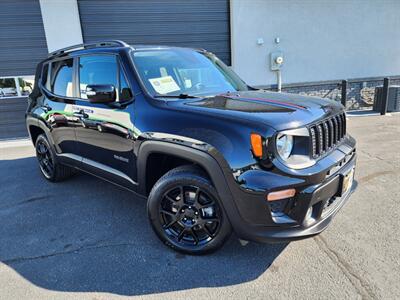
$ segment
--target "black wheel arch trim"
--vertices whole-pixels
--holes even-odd
[[[31,135],[31,132],[30,127],[33,126],[38,128],[42,130],[46,136],[47,139],[50,145],[50,146],[56,155],[55,154],[55,159],[58,160],[60,159],[58,155],[57,154],[55,144],[51,134],[50,133],[50,129],[47,127],[45,122],[38,118],[28,115],[26,117],[26,125],[29,136],[33,144],[33,139]]]
[[[146,195],[146,170],[147,160],[150,154],[155,153],[163,153],[172,155],[183,158],[201,166],[208,174],[216,190],[221,201],[221,205],[227,215],[227,217],[236,233],[240,233],[243,220],[236,205],[223,169],[218,161],[208,152],[196,149],[186,146],[169,142],[148,140],[141,144],[138,150],[138,156],[139,158],[137,168],[138,172],[139,194]]]

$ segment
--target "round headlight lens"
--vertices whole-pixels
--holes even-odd
[[[284,134],[278,134],[277,138],[276,139],[276,145],[277,151],[280,157],[285,160],[288,159],[292,151],[293,147],[293,136]]]

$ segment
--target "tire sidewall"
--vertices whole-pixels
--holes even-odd
[[[46,136],[43,134],[42,134],[38,136],[38,137],[35,144],[35,151],[37,148],[39,143],[42,142],[44,143],[49,150],[49,153],[53,162],[53,171],[52,176],[49,176],[43,172],[42,168],[39,162],[39,168],[41,172],[41,173],[47,180],[51,181],[55,181],[56,175],[56,163],[55,156],[53,150],[48,141]],[[37,157],[37,153],[36,151],[36,155]]]
[[[148,216],[153,229],[159,238],[168,246],[178,251],[188,254],[193,254],[197,255],[202,254],[209,253],[218,249],[229,237],[232,230],[228,219],[217,193],[215,189],[208,180],[199,175],[189,172],[184,172],[186,173],[173,174],[169,176],[163,176],[154,186],[149,196],[147,206]],[[216,236],[211,241],[206,244],[191,248],[185,248],[183,244],[173,240],[168,236],[162,227],[159,215],[159,209],[164,193],[178,185],[191,186],[196,186],[202,189],[217,201],[221,216],[221,222],[219,230]]]

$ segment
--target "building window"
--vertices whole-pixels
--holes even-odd
[[[3,98],[26,97],[32,92],[34,83],[34,75],[31,76],[9,77],[0,78],[0,99]]]
[[[18,77],[18,81],[20,90],[21,92],[21,96],[27,96],[32,92],[34,83],[34,76],[28,76],[24,77]]]

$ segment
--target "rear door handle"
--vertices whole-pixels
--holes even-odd
[[[52,110],[52,106],[51,108],[48,104],[44,104],[46,105],[42,106],[42,108],[46,113]]]
[[[85,119],[89,117],[88,114],[87,114],[82,110],[78,111],[80,112],[75,112],[72,114],[76,117]]]

